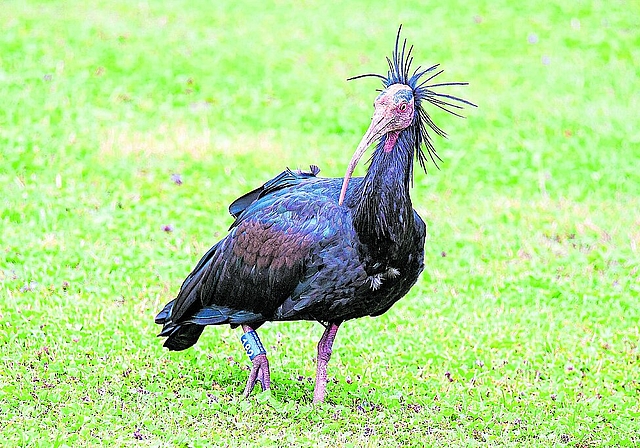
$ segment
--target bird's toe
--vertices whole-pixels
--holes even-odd
[[[270,389],[270,375],[268,359],[267,360],[266,354],[261,354],[252,359],[252,366],[243,395],[246,399],[248,397],[254,388],[257,382],[259,382],[263,391]]]

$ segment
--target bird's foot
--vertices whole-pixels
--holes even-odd
[[[326,394],[327,380],[327,365],[330,359],[332,352],[332,346],[340,324],[328,324],[318,344],[316,381],[314,389],[313,403],[319,403],[323,402]]]
[[[243,393],[244,398],[248,397],[254,388],[257,382],[259,382],[263,391],[270,389],[270,373],[268,360],[266,354],[258,354],[252,361],[252,366],[246,386]]]
[[[262,390],[264,391],[270,388],[270,378],[269,365],[265,350],[258,336],[257,332],[247,325],[243,325],[244,334],[240,338],[244,348],[252,363],[252,366],[243,395],[245,399],[249,396],[255,386],[256,382],[260,382]]]
[[[316,382],[314,389],[313,399],[313,403],[320,403],[324,402],[324,399],[326,395],[327,381],[325,380],[321,382]]]

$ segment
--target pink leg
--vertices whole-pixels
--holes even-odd
[[[248,397],[255,386],[256,382],[260,382],[262,390],[264,391],[270,388],[270,375],[268,359],[267,360],[266,354],[259,354],[252,359],[252,366],[243,395],[246,399]],[[242,325],[242,329],[246,333],[254,330],[247,325]]]
[[[329,324],[326,328],[318,344],[317,351],[317,366],[316,381],[314,391],[313,403],[318,403],[323,402],[326,394],[327,378],[327,365],[330,359],[332,352],[332,346],[340,324]]]

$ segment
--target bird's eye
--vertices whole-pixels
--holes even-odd
[[[407,109],[407,103],[402,103],[398,108],[399,111],[401,112],[405,112]]]

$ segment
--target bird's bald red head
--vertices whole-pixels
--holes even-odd
[[[415,109],[414,97],[412,88],[403,84],[393,84],[380,93],[374,103],[375,110],[369,127],[357,148],[348,166],[344,179],[339,200],[339,205],[343,203],[349,181],[358,162],[368,147],[383,136],[388,135],[385,141],[384,152],[392,151],[400,132],[410,126],[414,119]]]

